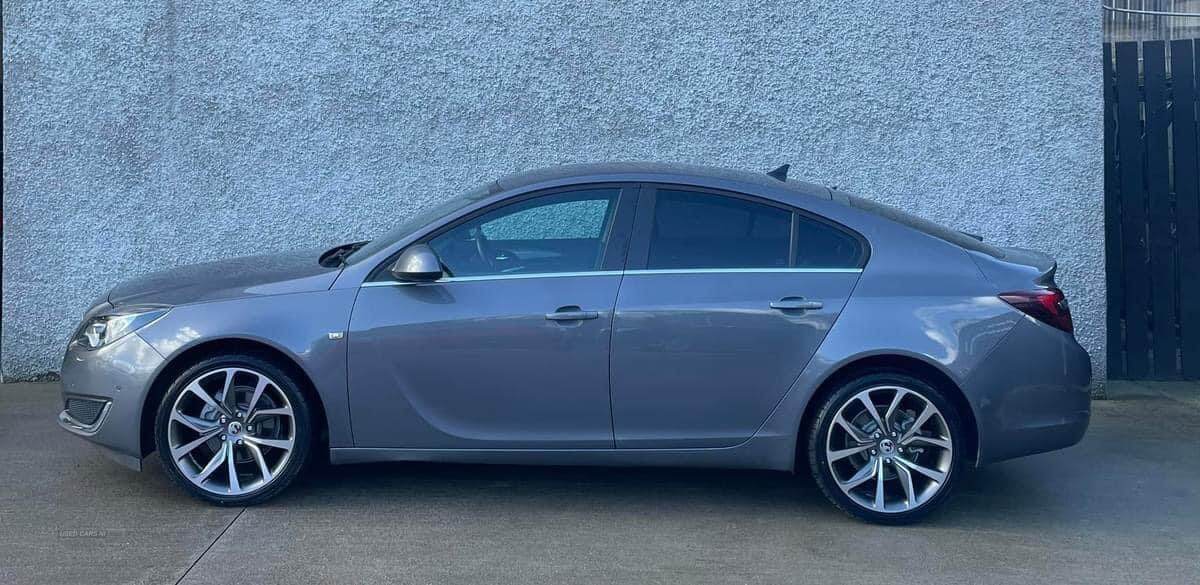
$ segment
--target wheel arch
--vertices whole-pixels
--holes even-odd
[[[822,400],[839,386],[852,379],[874,372],[898,372],[916,377],[944,391],[955,407],[966,426],[967,449],[963,453],[969,453],[972,465],[978,461],[979,438],[978,424],[972,407],[960,385],[938,365],[920,357],[899,353],[882,353],[854,358],[836,368],[820,383],[809,399],[803,411],[797,433],[795,454],[798,461],[806,451],[805,441],[810,427],[814,422]]]
[[[232,337],[206,340],[189,347],[170,356],[153,378],[142,405],[140,420],[140,450],[143,458],[155,449],[154,427],[156,415],[160,404],[176,377],[189,367],[203,359],[214,356],[235,353],[246,353],[258,355],[274,363],[285,370],[296,379],[305,395],[314,408],[316,431],[313,436],[322,445],[327,444],[328,422],[323,401],[310,376],[294,358],[282,350],[262,341],[252,339]]]

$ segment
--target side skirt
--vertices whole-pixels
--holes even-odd
[[[348,464],[378,462],[440,462],[486,464],[575,466],[643,466],[753,469],[793,471],[794,437],[789,439],[754,438],[738,446],[725,448],[675,449],[528,449],[409,449],[387,448],[330,448],[330,461],[334,464]]]

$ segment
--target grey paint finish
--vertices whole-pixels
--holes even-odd
[[[193,304],[175,307],[167,315],[138,332],[159,353],[169,358],[177,357],[189,349],[215,339],[242,339],[264,344],[282,353],[300,367],[316,388],[328,421],[330,446],[347,446],[353,444],[347,399],[345,346],[341,340],[330,339],[329,333],[344,331],[353,305],[354,291],[332,290],[312,292],[300,292],[270,296],[252,296],[220,302]],[[143,453],[153,447],[141,445]]]
[[[322,251],[313,249],[294,252],[230,259],[164,270],[120,283],[109,294],[108,301],[119,306],[147,301],[170,305],[197,303],[239,298],[246,296],[267,296],[327,290],[336,278],[339,269],[332,267],[323,267],[316,261]]]
[[[662,448],[729,447],[748,441],[777,404],[831,329],[860,275],[856,273],[728,273],[630,274],[623,280],[618,296],[611,355],[613,428],[618,448]],[[815,310],[776,310],[769,303],[788,297],[801,297],[824,304]]]
[[[99,427],[94,433],[76,433],[100,445],[119,462],[139,470],[142,457],[140,420],[148,380],[153,378],[165,362],[159,353],[135,333],[94,351],[75,350],[67,352],[62,364],[62,392],[110,400],[104,420],[98,421]]]
[[[789,3],[746,1],[708,5],[702,19],[691,6],[646,1],[591,5],[524,2],[349,5],[323,11],[276,1],[245,5],[220,2],[49,3],[4,1],[4,331],[0,372],[19,379],[58,369],[62,341],[92,298],[130,275],[187,263],[359,239],[380,233],[419,207],[506,172],[574,161],[665,159],[765,170],[790,161],[796,174],[896,204],[996,241],[1048,251],[1061,262],[1060,280],[1072,297],[1080,335],[1102,377],[1104,329],[1101,190],[1099,32],[1095,2],[821,2],[799,12]]]
[[[609,345],[614,304],[621,275],[605,275],[487,280],[361,288],[349,329],[349,355],[351,401],[357,447],[458,448],[612,448],[613,437],[609,387]],[[546,315],[569,304],[598,314],[592,320],[551,321]]]
[[[980,270],[982,259],[944,240],[827,197],[799,193],[785,184],[740,182],[702,171],[689,175],[674,167],[601,165],[575,169],[580,174],[503,191],[389,243],[341,270],[328,290],[307,290],[314,282],[283,269],[273,295],[257,294],[265,284],[235,275],[166,288],[160,278],[125,286],[127,294],[151,303],[188,291],[178,307],[137,333],[167,361],[207,341],[234,338],[266,343],[297,363],[314,384],[328,418],[333,461],[420,460],[710,466],[792,470],[801,421],[818,386],[853,361],[880,355],[909,357],[939,370],[961,391],[979,434],[978,464],[1065,447],[1078,441],[1088,426],[1091,363],[1087,354],[1070,335],[1030,320],[995,296],[1024,277],[1026,288],[1044,284],[1044,256],[1024,252]],[[660,181],[711,188],[720,186],[820,215],[864,236],[872,253],[863,270],[735,272],[723,281],[720,271],[601,271],[592,275],[504,275],[416,284],[373,279],[405,245],[486,205],[503,205],[532,191],[615,180]],[[64,387],[122,401],[123,418],[106,423],[134,427],[146,395],[165,363],[112,375],[109,356],[71,344],[64,365]],[[829,310],[772,322],[752,317],[779,297],[796,295],[779,284],[810,286]],[[711,359],[706,342],[727,353],[738,349],[773,353],[775,358],[710,370],[709,379],[689,378]],[[97,441],[129,458],[148,451],[127,433]],[[212,291],[229,291],[231,282],[254,282],[233,299],[212,301]],[[639,323],[646,314],[677,333],[664,335]],[[709,338],[713,323],[733,327],[720,339]],[[635,220],[633,238],[649,229],[649,216]],[[690,401],[726,404],[724,409],[693,409]],[[741,395],[729,389],[747,385],[758,395]],[[348,350],[339,333],[349,324]],[[633,294],[622,298],[626,278]]]

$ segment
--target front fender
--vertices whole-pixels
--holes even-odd
[[[211,342],[225,340],[248,340],[269,346],[289,357],[311,380],[323,405],[327,420],[331,448],[353,446],[347,391],[345,335],[357,288],[239,299],[174,307],[166,316],[138,332],[165,360],[155,377],[190,350]]]

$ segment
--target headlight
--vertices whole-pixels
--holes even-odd
[[[120,309],[113,309],[90,318],[81,327],[75,338],[75,342],[88,349],[96,349],[113,342],[136,330],[141,328],[158,319],[168,312],[169,307],[144,305],[124,307]]]

